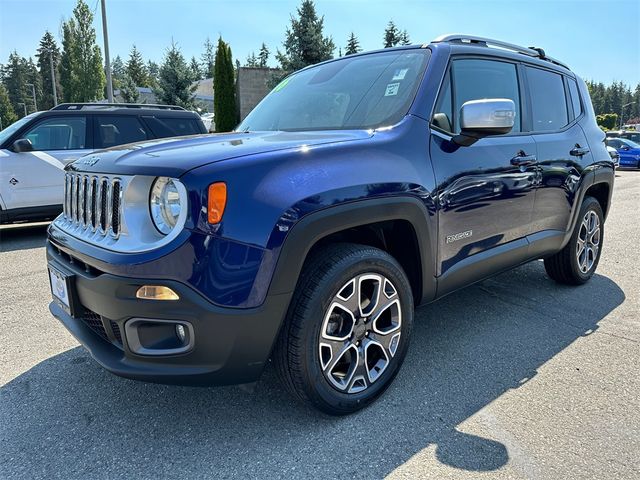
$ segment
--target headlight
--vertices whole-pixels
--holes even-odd
[[[180,193],[173,179],[166,177],[158,177],[154,182],[151,189],[150,200],[150,211],[153,222],[158,231],[166,235],[172,231],[176,224],[182,207]]]

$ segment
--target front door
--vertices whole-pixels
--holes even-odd
[[[63,204],[64,166],[90,151],[87,148],[87,117],[81,116],[49,117],[36,124],[21,136],[30,140],[33,146],[33,151],[20,153],[4,150],[0,160],[0,180],[2,184],[2,196],[7,209],[55,205]]]
[[[462,265],[469,265],[469,259],[475,255],[489,252],[499,246],[508,251],[510,242],[521,241],[510,245],[523,244],[521,251],[526,251],[526,237],[531,231],[531,221],[536,179],[536,145],[531,135],[521,133],[521,105],[518,69],[516,64],[503,61],[472,58],[453,59],[453,61],[439,97],[432,122],[430,151],[438,187],[438,222],[439,228],[438,275],[444,275]],[[451,141],[451,135],[460,133],[458,114],[463,103],[468,101],[488,98],[511,98],[516,106],[516,116],[514,128],[510,134],[482,138],[470,146],[459,146]],[[484,276],[482,269],[476,269],[479,278]]]

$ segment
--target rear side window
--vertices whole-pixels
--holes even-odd
[[[26,132],[23,136],[31,141],[34,150],[38,151],[84,149],[86,138],[86,127],[87,119],[83,116],[67,116],[58,118],[49,118],[39,123],[33,128]]]
[[[568,124],[568,118],[567,105],[563,80],[561,75],[556,73],[527,66],[526,68],[529,87],[531,98],[532,110],[533,130],[538,132],[559,130]]]
[[[135,142],[146,140],[149,136],[146,130],[137,117],[133,116],[103,116],[99,115],[95,117],[96,130],[94,143],[96,148],[105,148]]]
[[[516,114],[513,132],[519,132],[521,120],[519,87],[516,68],[516,64],[498,61],[479,59],[460,59],[453,62],[450,73],[443,84],[432,121],[434,126],[453,133],[460,133],[459,115],[461,107],[466,101],[495,98],[505,98],[513,100],[516,108]]]
[[[155,135],[158,138],[189,135],[199,134],[203,133],[197,121],[192,118],[178,118],[156,117],[144,117],[145,121],[149,124]]]
[[[571,104],[572,106],[574,119],[579,117],[581,115],[582,111],[580,98],[576,81],[573,79],[569,78],[567,79],[571,98]]]

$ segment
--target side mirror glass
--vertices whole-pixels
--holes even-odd
[[[17,153],[30,152],[34,150],[32,144],[30,140],[25,138],[22,138],[15,141],[12,146],[13,151]]]
[[[453,139],[461,145],[469,145],[481,138],[491,135],[500,135],[509,133],[513,128],[516,114],[515,103],[509,99],[482,99],[465,102],[460,109],[460,122],[461,134]]]

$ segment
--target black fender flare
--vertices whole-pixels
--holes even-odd
[[[416,305],[435,299],[436,290],[435,267],[435,237],[430,237],[435,231],[430,229],[430,218],[436,218],[430,214],[423,201],[412,196],[403,195],[355,201],[330,207],[308,214],[296,223],[287,235],[280,252],[269,289],[268,296],[294,292],[307,255],[313,246],[324,237],[350,228],[392,220],[407,220],[412,226],[416,235],[420,256],[416,261],[420,262],[422,298],[415,299]],[[431,222],[434,227],[436,222]]]

